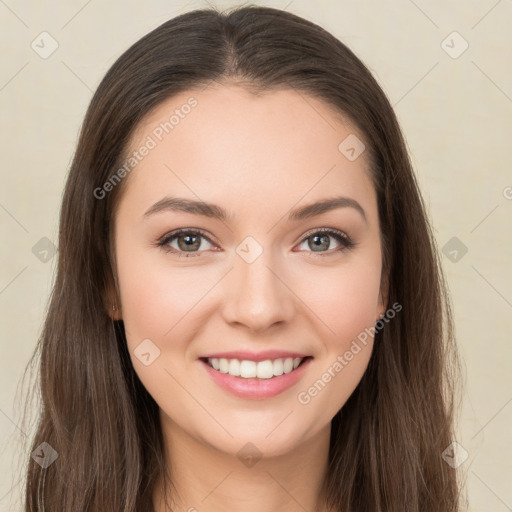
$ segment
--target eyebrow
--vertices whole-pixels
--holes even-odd
[[[153,215],[164,211],[183,212],[207,217],[224,221],[231,219],[231,216],[220,206],[202,201],[198,201],[184,198],[172,197],[167,196],[155,203],[144,213],[143,218],[147,218]],[[320,215],[334,209],[341,208],[352,208],[359,212],[365,222],[368,223],[365,211],[362,207],[355,199],[341,196],[329,198],[292,210],[288,215],[288,221],[295,221],[303,220]]]

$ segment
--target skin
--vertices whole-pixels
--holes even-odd
[[[358,354],[307,404],[298,403],[297,394],[307,389],[349,348],[353,340],[384,313],[386,306],[381,289],[381,249],[376,195],[369,176],[366,154],[350,162],[337,147],[351,133],[363,138],[354,127],[322,102],[289,89],[254,95],[239,85],[217,83],[205,89],[184,92],[159,105],[140,123],[130,143],[130,152],[140,147],[155,128],[193,95],[199,104],[140,161],[128,177],[115,217],[115,253],[120,307],[114,317],[124,320],[130,354],[139,378],[159,406],[167,459],[175,488],[173,510],[223,511],[237,509],[246,512],[324,510],[322,486],[326,473],[331,420],[353,392],[367,368],[373,344],[372,336]],[[294,350],[314,356],[301,381],[272,399],[256,400],[238,398],[216,386],[198,358],[210,352],[236,350],[260,351],[268,349]],[[226,222],[189,213],[163,211],[144,219],[143,214],[166,194],[214,203],[226,209],[234,217]],[[179,228],[202,229],[212,242],[200,237],[201,245],[191,257],[182,257],[154,245],[159,238]],[[365,211],[367,223],[354,207],[338,208],[298,222],[287,221],[289,210],[340,194],[355,199]],[[358,245],[338,252],[341,243],[330,235],[320,249],[316,249],[310,237],[323,227],[342,231]],[[148,337],[160,349],[160,355],[147,367],[133,354],[137,346]],[[264,249],[262,254],[250,264],[236,253],[237,246],[249,235]],[[244,466],[236,453],[250,441],[263,456],[253,467]],[[154,491],[155,511],[165,512],[161,484]],[[168,243],[177,251],[184,248],[183,236]]]

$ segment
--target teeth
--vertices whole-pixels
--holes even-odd
[[[233,359],[229,361],[228,372],[230,375],[239,376],[240,374],[240,363],[237,359]]]
[[[284,360],[284,370],[283,370],[285,374],[291,372],[293,369],[293,360],[292,358],[288,358]]]
[[[283,359],[278,359],[273,362],[273,373],[275,376],[279,376],[283,374],[284,372],[284,370]]]
[[[255,363],[257,362],[246,360],[242,360],[240,363],[240,376],[246,378],[252,378],[257,376],[257,367],[259,364]]]
[[[268,360],[257,362],[248,360],[244,360],[220,358],[208,358],[208,364],[215,369],[223,373],[227,373],[233,376],[239,376],[243,378],[252,378],[256,377],[260,379],[267,379],[289,373],[293,370],[297,368],[304,358],[282,358],[274,360]]]

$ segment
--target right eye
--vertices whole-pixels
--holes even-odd
[[[196,253],[204,252],[199,250],[203,244],[202,245],[202,240],[206,240],[208,243],[212,244],[211,240],[200,230],[192,229],[181,229],[165,235],[159,241],[157,245],[167,252],[175,253],[180,257],[200,256]],[[171,246],[175,241],[178,246]]]

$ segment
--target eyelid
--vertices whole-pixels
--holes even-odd
[[[310,230],[303,234],[301,238],[301,243],[305,239],[314,234],[319,233],[325,232],[328,233],[335,233],[345,238],[350,241],[351,237],[343,231],[339,229],[335,228],[324,227],[320,228],[315,228]]]
[[[166,243],[171,238],[173,238],[180,234],[185,233],[191,233],[200,235],[204,238],[211,243],[217,244],[214,237],[209,234],[205,231],[200,228],[180,228],[175,230],[168,232],[161,236],[156,242],[159,243]]]

